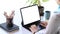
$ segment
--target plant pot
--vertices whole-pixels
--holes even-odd
[[[43,16],[44,14],[44,7],[42,6],[38,6],[40,16]]]

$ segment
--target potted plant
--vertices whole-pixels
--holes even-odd
[[[44,12],[43,14],[44,8],[45,7],[41,6],[41,4],[40,0],[29,0],[26,2],[31,4],[29,5],[32,5],[37,4],[38,6],[39,12],[41,17],[42,15],[43,17]],[[47,2],[49,0],[42,0],[43,2]]]

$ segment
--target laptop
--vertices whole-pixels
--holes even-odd
[[[27,7],[20,8],[20,10],[22,21],[22,26],[27,29],[29,30],[29,27],[34,24],[37,25],[40,23],[40,16],[39,12],[38,7],[37,5],[31,5],[29,6],[25,6]]]

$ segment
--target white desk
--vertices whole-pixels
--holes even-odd
[[[22,34],[31,34],[33,33],[23,27],[21,29]]]
[[[45,34],[46,33],[46,29],[42,29],[44,30],[41,30],[35,33],[36,34]]]
[[[0,34],[31,34],[33,33],[21,26],[21,18],[20,11],[16,11],[15,14],[13,21],[14,23],[15,24],[19,26],[19,31],[7,32],[1,28],[0,29]],[[0,24],[4,23],[5,22],[6,22],[4,15],[0,13]]]
[[[0,29],[0,34],[33,34],[31,32],[21,26],[21,18],[20,11],[16,11],[15,14],[13,21],[14,23],[15,24],[19,26],[19,30],[18,31],[8,32],[1,28]],[[5,22],[6,22],[5,18],[3,14],[3,13],[0,12],[0,24],[4,23]]]

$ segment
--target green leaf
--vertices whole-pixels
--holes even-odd
[[[43,2],[47,2],[49,0],[42,0]]]
[[[33,4],[37,4],[37,0],[35,0]]]
[[[40,6],[40,0],[34,0],[33,4],[38,4],[36,5]]]
[[[30,4],[36,4],[37,2],[37,0],[32,0]]]

